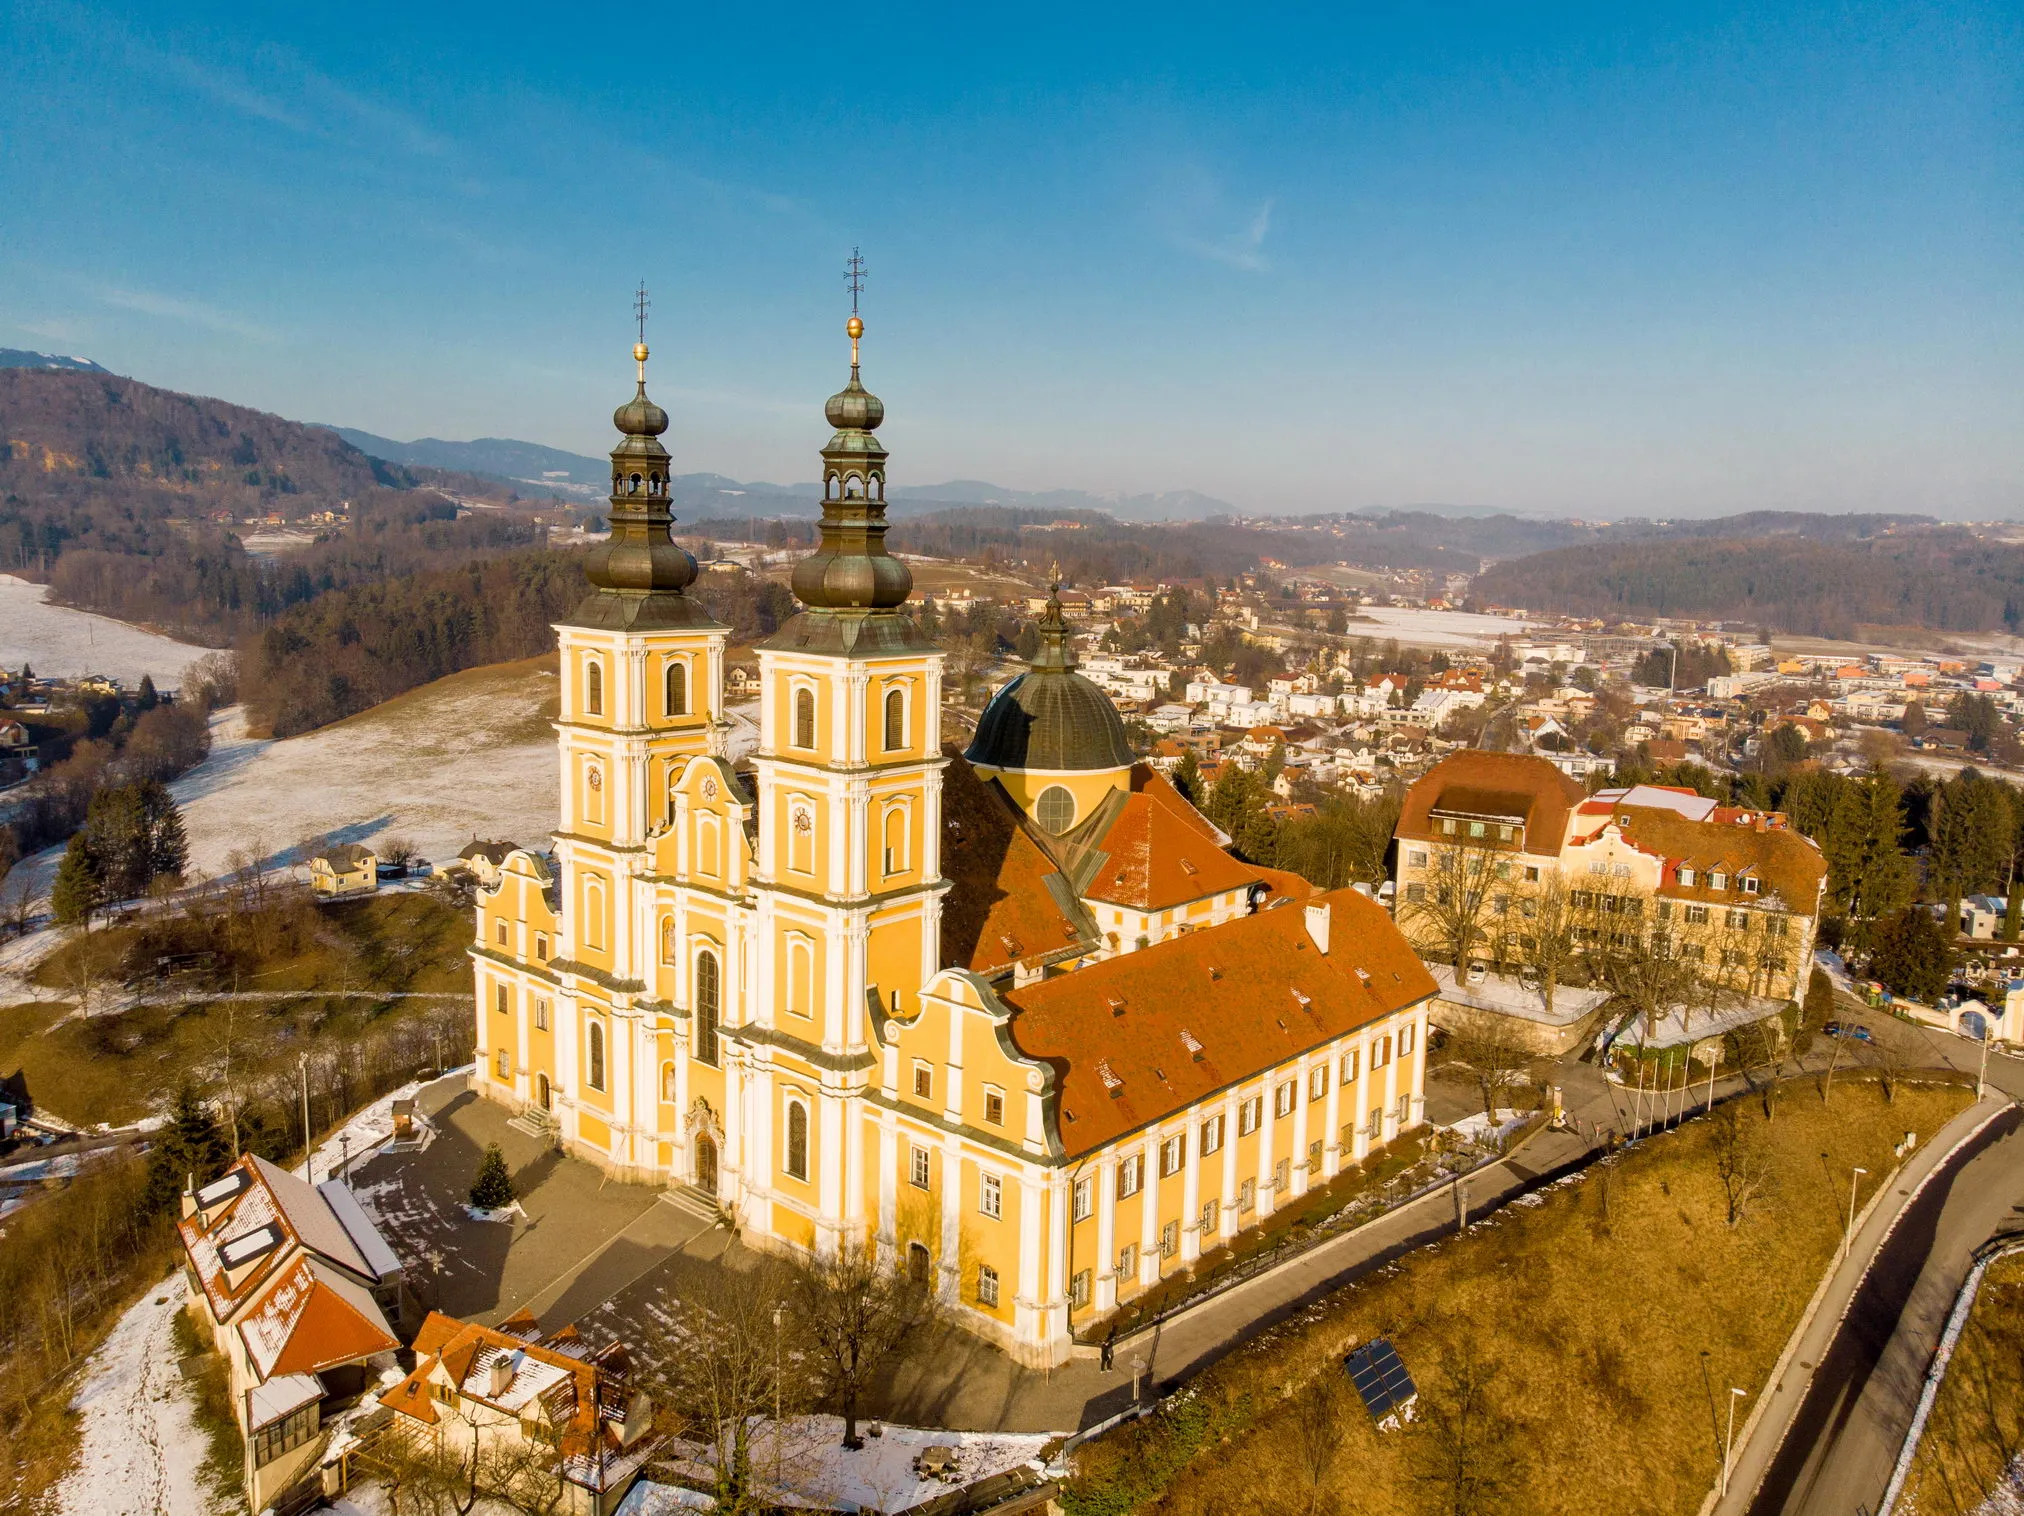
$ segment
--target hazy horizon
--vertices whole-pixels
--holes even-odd
[[[812,478],[825,398],[847,375],[842,259],[866,252],[864,381],[886,400],[895,484],[977,478],[1022,491],[1201,492],[1260,515],[1426,507],[1590,518],[1712,516],[1755,510],[1908,512],[1971,520],[2024,515],[2023,281],[2015,232],[2024,172],[2024,22],[1996,4],[1885,5],[1826,12],[1758,8],[1282,16],[1181,11],[1021,13],[1022,47],[981,16],[693,15],[677,29],[393,8],[249,15],[185,3],[134,15],[28,0],[6,23],[0,122],[10,147],[0,344],[75,353],[150,383],[399,438],[516,437],[596,458],[631,382],[631,290],[651,287],[652,394],[671,411],[677,469],[758,481]]]

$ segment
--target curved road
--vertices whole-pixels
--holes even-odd
[[[1876,1511],[1913,1416],[1940,1335],[1977,1249],[1995,1233],[2013,1228],[2024,1213],[2024,1112],[2013,1106],[1947,1161],[1905,1210],[1857,1289],[1844,1317],[1817,1363],[1802,1355],[1791,1370],[1810,1376],[1809,1386],[1749,1505],[1750,1516],[1851,1516]]]

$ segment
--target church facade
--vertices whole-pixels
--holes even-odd
[[[907,615],[911,572],[885,549],[883,404],[861,385],[855,315],[849,383],[827,402],[820,543],[792,575],[801,612],[759,646],[758,748],[746,764],[728,759],[723,628],[687,593],[697,566],[671,539],[668,415],[647,397],[643,342],[636,395],[615,413],[610,537],[588,561],[589,595],[560,625],[559,821],[551,852],[514,851],[479,900],[474,944],[479,1090],[564,1147],[627,1178],[705,1192],[757,1246],[807,1251],[867,1241],[944,1292],[960,1321],[1034,1366],[1065,1361],[1078,1331],[1422,1122],[1425,1016],[1436,986],[1383,909],[1353,890],[1318,894],[1296,878],[1245,864],[1187,799],[1133,758],[1110,699],[1079,673],[1058,601],[1043,616],[1040,655],[990,703],[965,754],[943,750],[941,654]]]

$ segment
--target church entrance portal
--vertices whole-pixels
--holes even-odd
[[[696,1141],[695,1180],[696,1186],[704,1192],[714,1196],[718,1188],[718,1154],[715,1142],[709,1136],[701,1136]]]

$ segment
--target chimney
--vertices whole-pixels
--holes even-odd
[[[1327,903],[1311,903],[1304,907],[1306,930],[1319,950],[1325,955],[1329,952],[1331,908]]]
[[[629,1448],[651,1429],[654,1418],[653,1402],[644,1390],[636,1390],[630,1397],[623,1417],[614,1428],[622,1450]]]
[[[495,1400],[503,1396],[511,1385],[516,1373],[518,1353],[502,1352],[496,1353],[487,1366],[486,1398]]]

